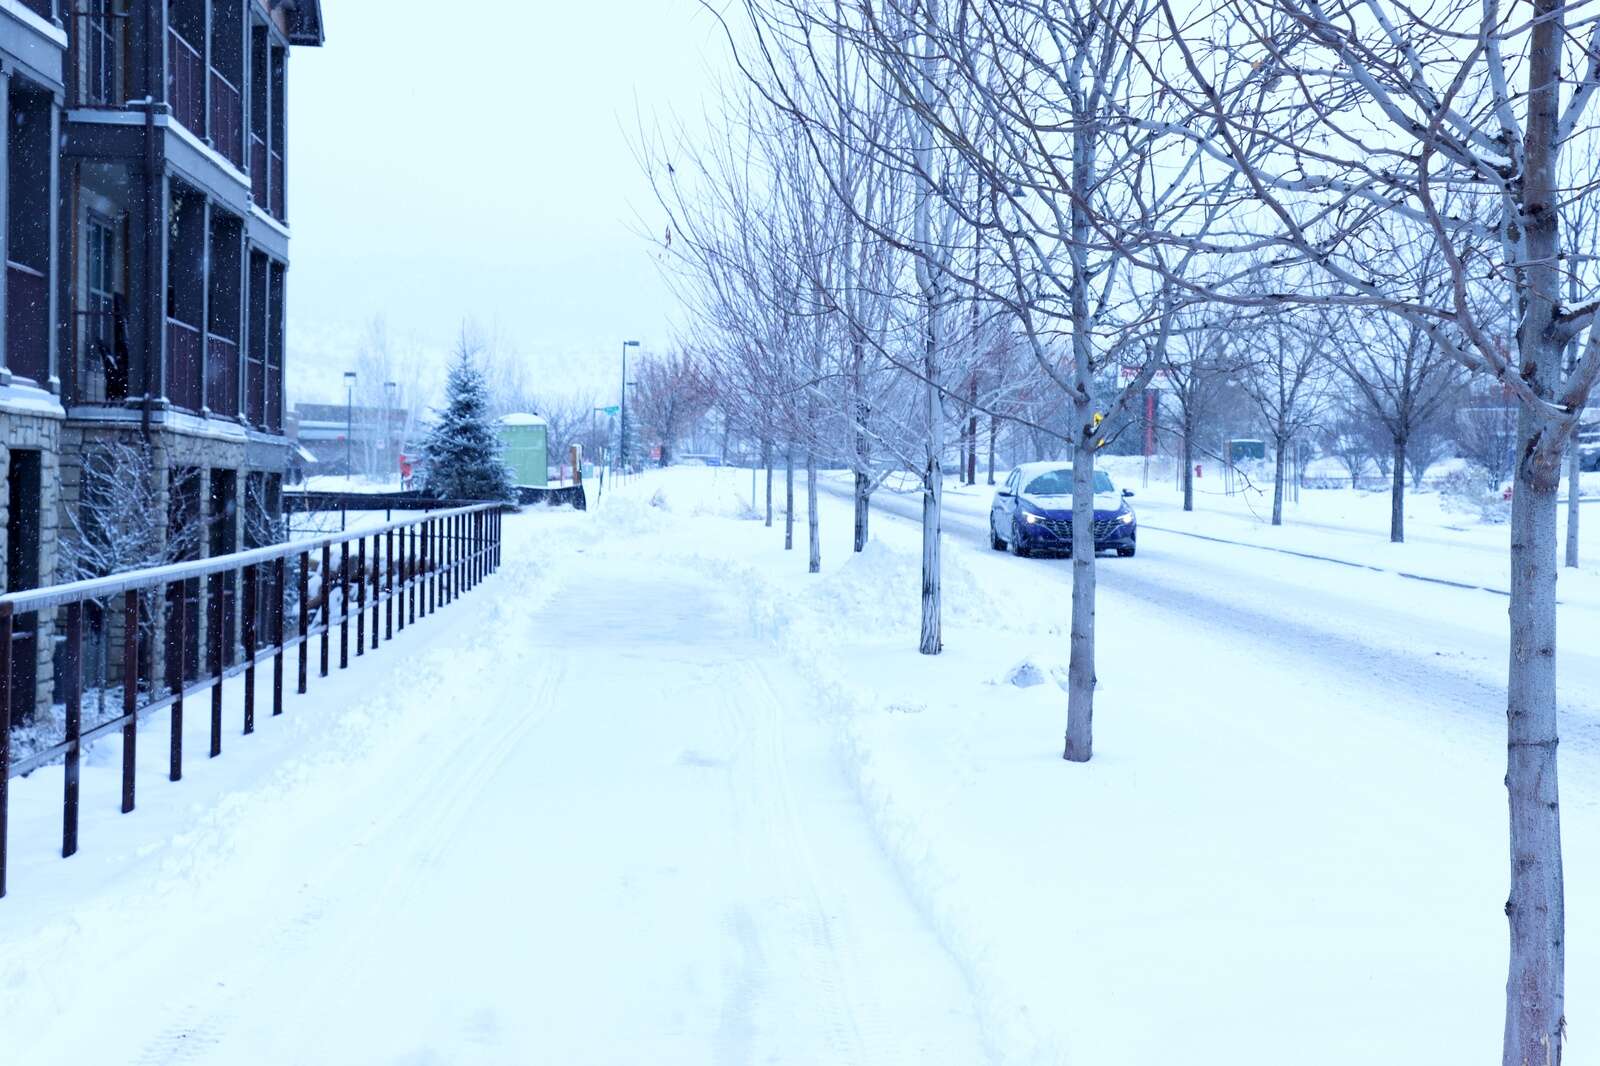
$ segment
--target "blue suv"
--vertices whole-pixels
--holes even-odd
[[[1045,462],[1024,464],[1013,470],[994,496],[990,516],[991,547],[997,551],[1010,549],[1016,555],[1025,556],[1038,552],[1071,553],[1073,545],[1072,528],[1073,469],[1070,465]],[[1129,489],[1118,492],[1105,471],[1094,471],[1094,546],[1096,551],[1115,550],[1121,557],[1133,557],[1136,552],[1137,519],[1125,499],[1134,495]]]

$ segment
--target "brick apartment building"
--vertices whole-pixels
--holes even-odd
[[[54,581],[59,531],[78,507],[84,455],[114,439],[148,444],[169,524],[204,527],[196,552],[221,553],[249,546],[251,524],[238,519],[247,500],[273,509],[289,454],[284,429],[284,289],[288,260],[287,143],[288,59],[292,47],[322,45],[322,12],[318,0],[0,0],[0,172],[7,208],[0,216],[5,261],[0,293],[0,462],[4,589],[11,592]],[[12,692],[34,691],[39,704],[51,699],[53,620],[18,618]],[[198,584],[185,607],[204,625]],[[13,699],[22,716],[31,710],[26,700]],[[153,680],[171,667],[149,665]]]

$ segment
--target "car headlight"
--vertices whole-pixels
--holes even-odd
[[[1116,519],[1121,523],[1126,524],[1130,524],[1135,521],[1135,517],[1133,511],[1125,511]]]
[[[1024,513],[1023,517],[1025,522],[1029,524],[1037,524],[1045,521],[1044,516],[1032,513]]]

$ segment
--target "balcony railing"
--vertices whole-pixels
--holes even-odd
[[[77,339],[75,350],[79,353],[76,402],[90,404],[117,403],[127,399],[130,393],[131,360],[127,343],[126,316],[118,296],[116,308],[108,310],[80,310],[75,312],[74,321]]]
[[[265,209],[268,205],[268,160],[266,142],[261,136],[252,133],[250,140],[250,173],[252,194],[256,203]]]
[[[286,221],[285,171],[283,154],[274,148],[269,155],[269,213],[280,221]]]
[[[181,321],[168,317],[166,330],[168,369],[168,399],[174,405],[198,412],[202,405],[202,375],[203,339],[199,329]]]
[[[232,417],[238,415],[238,346],[233,340],[208,332],[206,339],[206,406],[210,413]]]
[[[213,146],[233,164],[242,169],[244,165],[243,136],[243,115],[242,96],[238,88],[213,67],[210,73],[210,134]]]
[[[42,386],[49,379],[49,286],[45,273],[20,263],[8,260],[6,267],[6,365],[13,375],[29,378]]]
[[[260,428],[265,428],[266,420],[265,397],[265,366],[258,358],[248,358],[245,365],[245,417],[248,424]]]
[[[172,28],[168,30],[169,58],[167,84],[168,102],[175,118],[197,136],[205,136],[205,119],[206,65],[200,52]]]
[[[126,52],[129,15],[112,10],[110,0],[80,0],[79,8],[71,13],[71,52],[68,65],[74,107],[89,108],[122,108],[126,100],[125,72],[128,68]]]
[[[266,369],[266,383],[265,406],[266,416],[265,427],[269,432],[281,433],[283,429],[282,394],[282,373],[281,366],[269,364]]]

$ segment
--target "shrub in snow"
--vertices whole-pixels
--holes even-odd
[[[1045,683],[1047,679],[1045,672],[1036,664],[1030,660],[1024,660],[1011,668],[1004,676],[1005,682],[1020,688],[1034,687]]]
[[[1483,469],[1474,464],[1452,472],[1443,479],[1440,486],[1441,502],[1445,509],[1454,513],[1468,515],[1490,524],[1505,524],[1510,518],[1510,504],[1502,491],[1492,491],[1486,488]]]
[[[503,448],[489,414],[490,407],[487,383],[469,348],[458,349],[447,379],[447,404],[434,421],[422,449],[427,469],[425,492],[435,498],[461,500],[512,501],[514,494],[510,472],[501,457]]]

